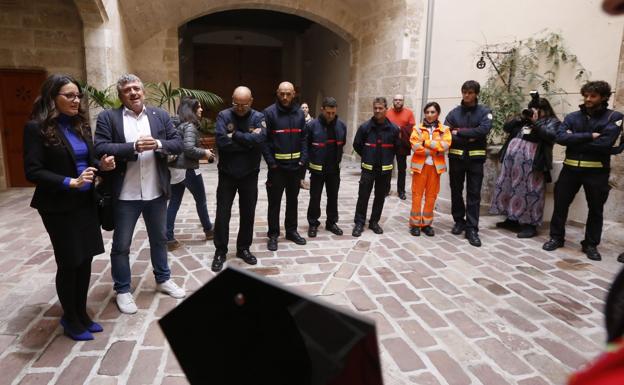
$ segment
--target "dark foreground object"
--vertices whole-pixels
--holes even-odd
[[[267,279],[241,269],[228,267],[159,321],[160,325],[189,381],[193,384],[236,385],[254,384],[260,385],[383,385],[377,340],[374,322],[301,294]]]

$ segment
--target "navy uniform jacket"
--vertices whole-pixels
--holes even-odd
[[[595,171],[610,169],[610,158],[613,146],[622,129],[622,123],[623,115],[619,112],[603,107],[589,114],[582,104],[579,110],[567,115],[557,131],[556,140],[558,144],[566,146],[566,158],[563,166],[576,170]],[[601,135],[592,141],[592,132],[597,132]]]
[[[133,142],[126,142],[123,123],[123,107],[102,111],[98,116],[95,133],[95,147],[96,155],[99,159],[103,154],[114,155],[117,167],[109,173],[111,179],[113,199],[117,199],[120,195],[127,166],[127,162],[136,161],[138,157]],[[146,106],[146,113],[150,124],[151,136],[161,142],[162,148],[155,150],[155,157],[157,165],[157,172],[159,179],[159,186],[165,198],[169,198],[171,190],[167,155],[177,155],[183,151],[183,143],[181,135],[175,127],[168,113],[160,108]]]
[[[361,156],[361,164],[362,170],[373,172],[390,173],[393,168],[393,163],[396,152],[401,145],[399,135],[399,129],[396,125],[386,118],[382,124],[376,123],[373,117],[359,127],[354,139],[353,146],[354,150]]]
[[[449,112],[445,120],[444,125],[448,126],[451,130],[458,129],[457,135],[452,135],[452,141],[448,156],[451,159],[459,159],[484,161],[486,157],[487,136],[492,126],[492,114],[490,109],[486,106],[477,103],[475,106],[467,107],[461,104]]]
[[[262,148],[266,138],[266,127],[263,114],[257,111],[252,109],[245,115],[240,117],[230,108],[220,111],[216,121],[216,142],[219,153],[218,171],[235,178],[241,178],[259,170]],[[261,128],[261,132],[257,134],[253,133],[256,128]],[[232,138],[228,137],[228,133],[233,133]]]
[[[276,165],[283,169],[292,170],[296,170],[307,163],[308,157],[305,124],[305,117],[303,112],[297,104],[291,104],[290,108],[285,108],[278,101],[264,110],[264,115],[267,128],[266,135],[267,139],[263,149],[263,154],[266,162],[270,168]]]
[[[308,165],[310,172],[319,173],[324,173],[323,167],[326,161],[328,147],[334,146],[336,155],[337,167],[339,169],[343,153],[343,148],[346,140],[347,126],[336,116],[334,120],[329,124],[334,125],[335,135],[335,139],[328,139],[327,128],[328,125],[322,114],[318,119],[314,119],[307,124],[307,130],[308,150],[309,160]]]

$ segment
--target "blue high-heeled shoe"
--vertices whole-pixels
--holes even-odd
[[[71,331],[67,322],[67,321],[62,318],[61,317],[60,323],[64,330],[65,335],[69,336],[71,338],[76,341],[84,341],[93,340],[94,338],[90,331],[86,330],[84,332],[80,333],[77,334]]]
[[[88,331],[92,333],[96,333],[103,332],[103,328],[99,323],[95,322],[92,321],[92,322],[87,328]]]

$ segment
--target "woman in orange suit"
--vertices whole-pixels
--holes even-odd
[[[433,212],[440,185],[440,176],[446,169],[445,154],[450,147],[452,138],[449,128],[439,122],[440,108],[439,104],[435,102],[428,102],[424,109],[424,119],[419,127],[414,127],[410,139],[413,152],[411,163],[412,179],[412,206],[410,216],[410,233],[414,236],[419,236],[422,230],[427,236],[434,236],[434,231],[431,225],[433,221]],[[422,204],[423,194],[425,197],[424,208]]]

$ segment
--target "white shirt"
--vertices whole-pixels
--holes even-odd
[[[138,153],[137,161],[133,161],[127,162],[127,167],[119,198],[121,200],[152,200],[160,197],[163,193],[160,188],[159,177],[157,169],[157,165],[154,150]],[[142,112],[138,116],[131,110],[125,107],[123,110],[123,125],[126,142],[136,142],[142,136],[151,136],[151,130],[145,105]]]

